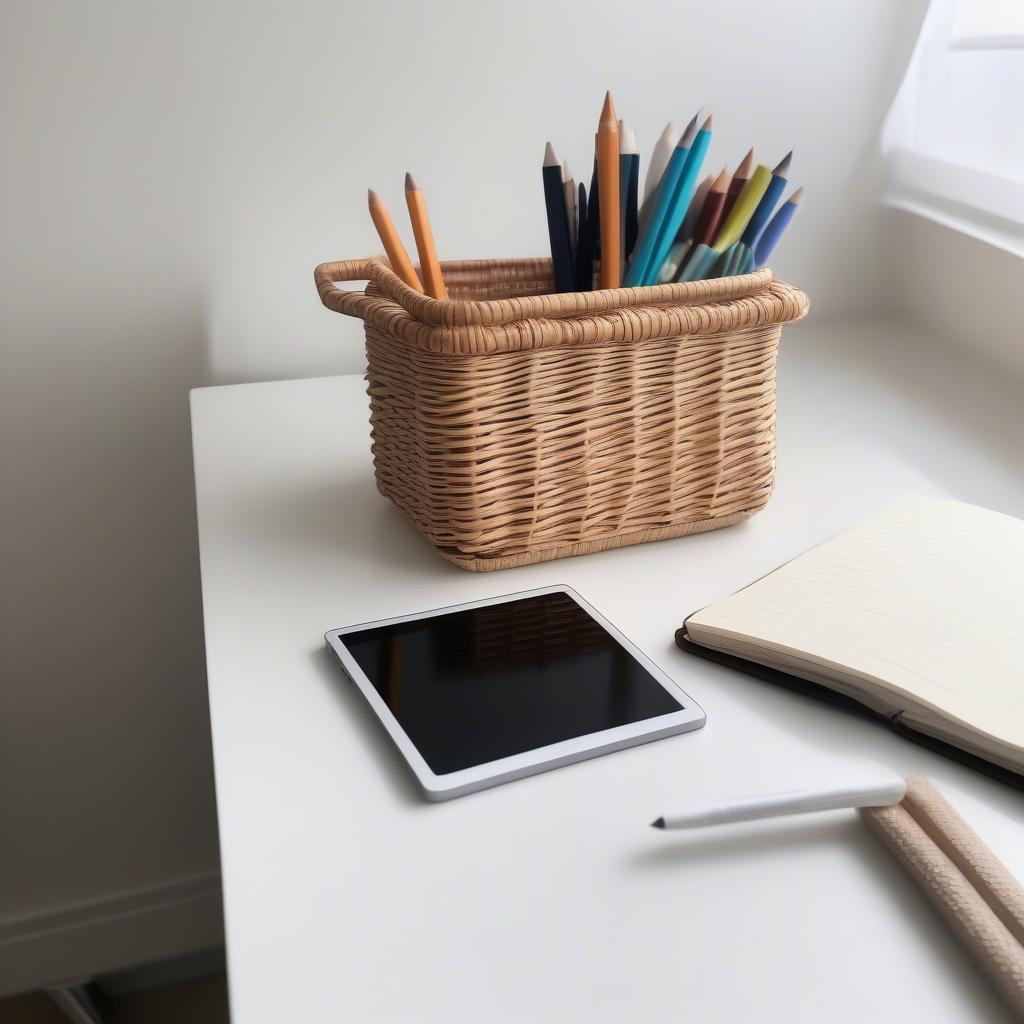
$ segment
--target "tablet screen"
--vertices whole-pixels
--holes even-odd
[[[680,711],[684,706],[616,639],[567,594],[555,592],[345,633],[340,638],[432,771],[440,776],[559,742]]]

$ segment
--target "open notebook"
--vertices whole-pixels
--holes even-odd
[[[1024,775],[1024,522],[1002,514],[956,502],[930,499],[905,499],[823,543],[737,593],[691,615],[676,636],[682,647],[705,649],[823,686],[887,717],[898,727],[919,733],[1016,773]]]

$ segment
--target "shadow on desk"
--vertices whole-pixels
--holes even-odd
[[[332,481],[314,480],[303,486],[277,487],[260,494],[255,501],[252,495],[246,496],[246,506],[236,518],[239,531],[246,531],[258,542],[276,543],[283,536],[314,551],[329,564],[333,554],[344,554],[344,571],[350,575],[354,561],[378,575],[381,571],[398,570],[405,576],[428,572],[433,576],[446,571],[454,576],[465,572],[440,557],[400,510],[377,491],[371,467],[367,466],[366,472],[344,476]]]
[[[1015,1020],[936,909],[853,811],[838,811],[799,818],[770,820],[687,832],[662,833],[662,841],[631,856],[626,870],[644,873],[682,872],[690,868],[699,869],[711,862],[741,868],[764,857],[814,846],[836,846],[850,853],[891,903],[946,973],[958,974],[973,1005],[972,1021],[1006,1024]],[[809,875],[800,882],[804,898],[814,898],[815,875]],[[886,1019],[881,1006],[877,1020]],[[863,941],[871,942],[871,935],[863,935]]]
[[[346,676],[333,652],[325,647],[311,652],[311,659],[317,669],[324,686],[330,690],[341,712],[348,719],[358,724],[359,731],[366,744],[366,758],[373,762],[373,768],[386,777],[397,799],[411,808],[428,810],[431,806],[423,797],[409,770],[377,717],[355,685]]]

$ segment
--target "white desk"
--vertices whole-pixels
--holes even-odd
[[[788,332],[780,370],[779,477],[771,505],[746,525],[705,535],[491,574],[471,574],[444,563],[375,490],[369,458],[364,384],[351,377],[204,389],[192,397],[205,626],[234,1024],[376,1021],[728,1021],[733,1022],[1004,1021],[1001,1006],[924,900],[851,811],[739,826],[689,835],[662,834],[646,826],[658,813],[696,801],[772,788],[841,772],[847,758],[863,755],[935,778],[1012,869],[1024,876],[1024,798],[896,737],[885,728],[682,654],[671,639],[683,614],[731,591],[901,493],[946,493],[1024,516],[1019,393],[1010,385],[883,325],[808,326]],[[436,806],[425,803],[360,696],[322,647],[325,629],[553,583],[571,584],[703,704],[708,727]]]

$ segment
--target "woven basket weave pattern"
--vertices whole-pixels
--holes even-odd
[[[712,529],[741,521],[766,505],[773,481],[776,353],[782,324],[804,314],[807,298],[764,272],[724,281],[550,296],[550,261],[526,260],[448,264],[444,275],[454,302],[440,303],[404,288],[382,264],[324,265],[316,275],[325,304],[365,318],[374,461],[379,490],[403,510],[446,558],[470,569],[499,568]],[[344,292],[331,282],[337,274],[372,276],[375,285],[364,294]]]

